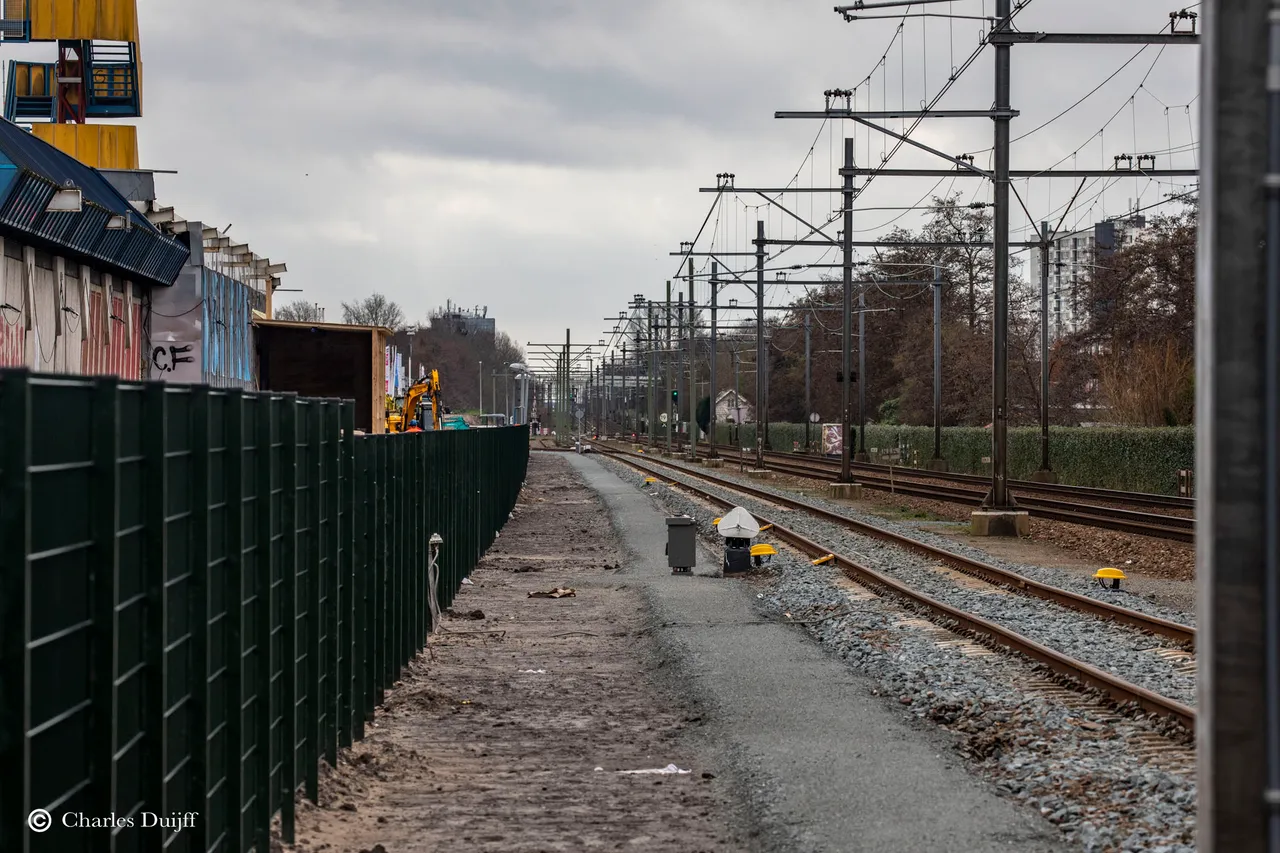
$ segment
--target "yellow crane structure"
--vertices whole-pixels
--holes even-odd
[[[403,432],[407,431],[409,422],[416,419],[421,423],[422,419],[420,409],[425,402],[429,402],[432,414],[432,429],[441,430],[443,409],[441,387],[437,370],[431,370],[428,375],[411,386],[407,391],[403,408],[397,409],[393,400],[389,397],[388,411],[386,421],[386,429],[388,433]]]
[[[138,170],[137,126],[114,122],[142,116],[142,68],[139,44],[137,0],[4,0],[0,5],[0,43],[48,43],[56,46],[55,61],[12,60],[8,63],[3,116],[11,122],[31,126],[32,134],[90,166],[102,169]],[[90,124],[101,119],[112,122],[105,124]]]

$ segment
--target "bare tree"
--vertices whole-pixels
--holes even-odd
[[[323,313],[318,304],[309,302],[303,299],[299,299],[275,309],[273,313],[275,319],[300,322],[318,322],[323,320]]]
[[[1154,426],[1174,426],[1194,423],[1194,356],[1172,339],[1141,341],[1124,351],[1112,352],[1099,357],[1099,387],[1108,407],[1108,420],[1125,425]]]
[[[374,293],[353,303],[342,302],[342,307],[345,323],[354,325],[383,326],[399,331],[405,325],[406,317],[401,307],[381,293]]]

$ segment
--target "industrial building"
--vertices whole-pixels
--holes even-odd
[[[445,308],[434,309],[429,318],[432,330],[445,329],[459,335],[486,335],[492,337],[496,335],[496,319],[488,316],[488,306],[482,306],[466,309],[447,300]]]

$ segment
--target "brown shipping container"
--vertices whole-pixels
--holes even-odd
[[[356,401],[355,428],[375,435],[384,432],[386,374],[384,350],[393,332],[389,328],[319,323],[305,323],[256,319],[259,380],[260,390],[294,392],[301,396],[352,399]]]

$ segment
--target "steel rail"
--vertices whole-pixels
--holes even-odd
[[[1121,504],[1177,509],[1194,510],[1194,499],[1174,496],[1054,483],[1044,483],[1010,479],[1009,488],[1024,492],[1035,492],[1072,497],[1089,497]],[[981,475],[947,472],[938,472],[904,466],[892,466],[881,463],[856,463],[854,467],[863,470],[885,473],[891,468],[902,471],[904,476],[964,484],[988,484],[989,478]],[[766,457],[784,459],[796,455],[776,451],[766,452]],[[831,460],[823,457],[803,459],[816,464],[831,465]]]
[[[1106,507],[1036,498],[1020,497],[1019,506],[1035,517],[1190,543],[1194,541],[1194,519],[1175,516],[1168,516]],[[893,480],[889,477],[871,476],[859,476],[856,482],[874,489],[916,497],[966,504],[978,504],[984,493],[952,486]],[[811,476],[815,469],[793,463],[780,464],[775,462],[769,466],[778,472]]]
[[[1059,484],[1043,484],[1030,481],[1010,480],[1008,486],[1021,492],[1036,492],[1067,497],[1090,497],[1125,504],[1193,510],[1195,505],[1193,499],[1134,492]],[[960,485],[987,483],[987,478],[977,475],[935,472],[910,467],[868,463],[857,463],[854,467],[858,469],[887,475],[890,469],[901,472],[905,476]],[[777,459],[787,464],[799,463],[813,465],[815,469],[834,470],[832,461],[825,458],[806,458],[774,451],[766,454],[767,458]]]
[[[1019,507],[1034,517],[1187,543],[1194,542],[1194,518],[1173,516],[1043,498],[1029,497],[1020,495]],[[907,481],[899,482],[886,477],[864,475],[857,477],[857,482],[872,489],[915,497],[969,505],[979,505],[985,492],[965,489],[958,485],[933,484]],[[835,476],[836,470],[826,460],[782,459],[775,453],[773,458],[766,458],[766,467],[779,472],[814,479],[827,479]],[[925,476],[912,469],[903,469],[910,471],[902,476],[915,477]]]
[[[1105,693],[1122,706],[1132,704],[1146,711],[1172,720],[1194,733],[1196,714],[1195,709],[1101,670],[1086,662],[1070,657],[991,621],[948,605],[819,544],[767,518],[756,516],[771,534],[814,559],[830,556],[834,564],[863,584],[883,590],[922,607],[931,615],[955,623],[963,630],[994,645],[1012,650],[1086,686]],[[603,452],[642,472],[660,476],[661,472],[634,461],[627,453],[608,448]],[[714,504],[728,508],[735,506],[732,502],[692,485],[680,483],[679,487],[689,490]],[[728,488],[741,489],[737,483]]]
[[[991,583],[1034,597],[1053,602],[1068,608],[1124,623],[1143,630],[1194,646],[1195,631],[1193,627],[1102,601],[1032,579],[1018,573],[917,540],[905,535],[819,507],[801,500],[678,466],[668,462],[643,457],[649,461],[671,468],[689,476],[778,505],[808,513],[863,534],[893,543],[949,564],[962,571]],[[607,447],[606,453],[636,458],[636,453]]]
[[[1009,479],[1009,486],[1023,493],[1036,492],[1074,497],[1089,497],[1121,504],[1194,510],[1194,498],[1093,487]],[[853,463],[854,469],[885,473],[891,468],[904,471],[904,476],[961,484],[970,483],[986,486],[989,482],[988,476],[951,472],[939,472],[905,466],[891,466],[880,463]],[[765,458],[829,467],[833,472],[838,470],[838,462],[827,457],[766,450]],[[737,448],[717,444],[718,449],[726,452]]]

